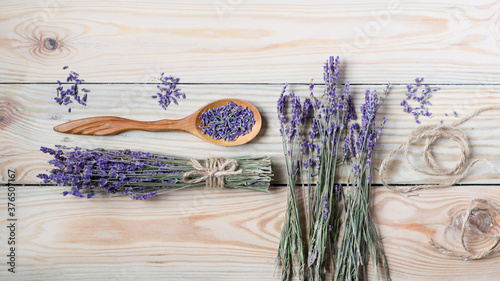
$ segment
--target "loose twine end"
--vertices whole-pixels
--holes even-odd
[[[236,170],[238,164],[235,159],[229,159],[225,160],[225,162],[223,158],[207,158],[205,162],[205,167],[201,165],[199,161],[192,159],[188,162],[195,170],[190,171],[186,172],[183,176],[183,181],[190,184],[193,183],[206,182],[206,188],[213,188],[222,189],[224,188],[225,178],[226,176],[240,174],[244,171],[240,170]]]
[[[458,126],[477,115],[485,111],[500,109],[500,106],[487,106],[479,109],[468,116],[458,120],[451,125],[429,125],[421,126],[411,132],[406,141],[401,144],[387,155],[382,162],[379,170],[379,174],[381,181],[385,187],[394,192],[400,194],[424,189],[447,188],[452,186],[460,182],[468,175],[471,168],[478,162],[484,162],[490,166],[496,173],[500,175],[500,171],[487,159],[477,159],[472,162],[464,169],[465,164],[469,158],[470,150],[466,135]],[[386,181],[386,168],[392,156],[402,148],[404,146],[404,153],[406,162],[413,170],[424,174],[433,176],[454,175],[460,175],[449,182],[435,185],[431,184],[408,186],[389,186]],[[459,257],[465,260],[481,259],[495,252],[500,250],[500,234],[491,234],[479,233],[480,234],[494,239],[494,243],[486,250],[478,253],[472,253],[465,244],[465,235],[466,229],[478,233],[470,223],[471,215],[480,207],[475,207],[477,203],[482,203],[487,207],[479,209],[500,215],[500,207],[494,203],[484,199],[473,199],[467,211],[464,215],[463,225],[461,231],[461,242],[466,254],[447,249],[437,243],[431,239],[429,243],[433,249],[446,255],[455,257]],[[448,168],[440,167],[435,160],[431,152],[432,145],[441,138],[446,138],[455,141],[461,152],[460,159],[455,166]],[[425,140],[425,145],[423,151],[423,158],[428,170],[421,169],[413,165],[409,159],[409,148],[410,144],[418,140]]]

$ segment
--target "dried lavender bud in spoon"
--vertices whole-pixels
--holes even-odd
[[[221,139],[228,141],[235,141],[239,136],[243,136],[251,131],[252,127],[255,123],[254,117],[252,111],[247,107],[242,107],[241,105],[237,105],[230,101],[225,105],[220,107],[207,110],[202,113],[199,118],[202,125],[198,127],[202,130],[202,133],[207,135],[216,140]]]

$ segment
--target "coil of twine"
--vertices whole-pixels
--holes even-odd
[[[470,149],[465,132],[457,127],[481,113],[487,111],[500,109],[500,106],[487,106],[479,109],[470,115],[458,120],[450,125],[427,125],[421,126],[411,132],[406,141],[402,143],[385,157],[380,166],[379,173],[381,181],[385,187],[394,192],[399,194],[411,192],[424,189],[447,188],[452,186],[462,181],[469,173],[472,167],[479,162],[484,162],[490,166],[496,173],[500,175],[500,171],[487,159],[477,159],[473,161],[466,167],[464,167],[470,156]],[[433,249],[446,255],[455,257],[459,257],[465,260],[481,259],[495,252],[500,250],[500,234],[494,234],[484,233],[471,223],[471,219],[474,213],[478,211],[485,211],[500,217],[500,208],[497,204],[485,199],[473,199],[463,217],[463,224],[461,228],[461,242],[463,249],[468,253],[463,253],[447,249],[431,239],[430,244]],[[386,170],[391,158],[403,147],[406,162],[413,170],[424,174],[433,176],[454,175],[459,175],[451,181],[440,184],[428,184],[409,186],[405,186],[389,185],[386,180]],[[450,139],[454,141],[460,150],[460,159],[452,168],[445,168],[438,165],[431,151],[432,145],[440,139]],[[483,251],[476,253],[472,252],[466,245],[466,231],[493,239],[492,245]],[[409,160],[409,151],[410,145],[419,140],[424,140],[425,144],[423,150],[423,159],[428,169],[424,170],[417,167]],[[479,202],[486,207],[476,206]]]
[[[450,187],[458,183],[466,177],[473,166],[479,162],[486,162],[496,173],[500,175],[500,171],[487,159],[477,159],[472,162],[464,169],[464,165],[468,160],[470,153],[470,149],[466,134],[458,126],[477,115],[485,111],[496,109],[500,109],[500,106],[490,106],[481,108],[468,116],[458,120],[451,125],[427,125],[421,126],[411,132],[406,141],[401,144],[386,156],[380,165],[379,174],[381,181],[385,187],[397,193],[406,193],[422,189],[437,188],[443,188]],[[398,152],[403,146],[406,163],[414,170],[421,173],[434,176],[451,175],[459,174],[463,170],[461,174],[450,182],[439,184],[420,185],[410,186],[390,186],[386,181],[386,168],[392,156]],[[431,151],[433,144],[440,139],[450,139],[456,142],[461,152],[460,159],[455,166],[448,168],[444,168],[438,165]],[[422,139],[425,140],[423,152],[423,158],[429,170],[424,170],[417,167],[409,160],[409,148],[412,143]]]

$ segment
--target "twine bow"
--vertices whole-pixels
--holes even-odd
[[[216,188],[220,189],[224,188],[224,182],[225,176],[232,175],[240,174],[244,171],[240,170],[236,170],[238,165],[236,159],[229,159],[225,160],[225,162],[223,158],[208,158],[205,162],[205,167],[200,164],[200,162],[192,158],[189,163],[195,170],[187,172],[183,175],[183,181],[186,183],[197,183],[205,181],[207,188]],[[199,177],[193,177],[195,176],[201,176]]]

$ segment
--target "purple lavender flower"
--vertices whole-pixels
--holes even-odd
[[[122,150],[114,151],[99,149],[88,150],[77,147],[70,149],[59,145],[54,149],[43,147],[39,150],[55,157],[48,162],[55,167],[47,174],[40,174],[36,177],[43,179],[43,183],[55,183],[62,186],[72,186],[71,190],[62,193],[65,195],[90,198],[96,195],[96,191],[111,195],[115,194],[132,195],[134,200],[152,198],[156,193],[155,189],[164,189],[170,187],[159,178],[168,178],[179,172],[174,165],[169,165],[161,161],[156,161],[162,156],[152,155],[148,158],[139,151]],[[144,171],[144,165],[154,169],[154,172]]]
[[[237,105],[232,102],[228,102],[226,105],[216,108],[208,109],[201,114],[199,118],[201,122],[200,128],[203,134],[206,134],[212,138],[217,139],[222,139],[226,141],[234,141],[240,136],[242,136],[250,132],[255,122],[252,111],[247,107],[242,107],[241,105]]]
[[[158,99],[158,103],[165,111],[172,101],[173,103],[178,104],[177,98],[186,98],[185,94],[181,92],[180,93],[181,89],[177,88],[177,85],[180,79],[179,78],[175,78],[171,76],[164,76],[164,73],[161,73],[160,82],[157,86],[157,88],[159,91],[157,94],[152,96],[153,99]]]
[[[339,56],[335,57],[331,56],[326,62],[324,68],[324,80],[326,88],[325,89],[325,95],[335,98],[336,84],[336,80],[337,80],[339,76],[338,66]]]
[[[56,88],[57,96],[53,99],[60,105],[68,105],[73,102],[73,100],[82,105],[87,106],[87,94],[90,90],[83,88],[82,91],[85,94],[82,96],[79,95],[79,90],[78,88],[80,84],[84,82],[84,80],[79,78],[79,74],[73,71],[70,71],[67,78],[66,77],[66,82],[73,82],[69,89],[64,89],[63,85],[59,80],[57,81],[58,87]],[[63,67],[64,70],[68,68],[68,65]],[[71,108],[68,108],[68,112],[71,113]]]
[[[55,149],[44,147],[40,147],[42,152],[54,156],[49,162],[54,168],[47,173],[38,175],[44,184],[53,183],[62,186],[69,186],[70,190],[64,191],[63,196],[71,195],[83,198],[91,198],[99,194],[104,195],[116,196],[121,195],[130,196],[135,200],[145,200],[164,192],[180,189],[190,186],[203,186],[205,182],[195,183],[185,183],[183,177],[186,172],[194,170],[190,159],[154,154],[148,152],[132,151],[128,149],[122,150],[86,149],[77,147],[69,148],[62,146],[56,146]],[[226,177],[225,187],[250,189],[264,191],[269,187],[271,167],[269,157],[239,157],[237,163],[244,172],[233,177],[229,176]]]
[[[329,209],[328,205],[329,207],[328,200],[326,192],[323,197],[323,218],[326,219],[328,218],[329,213]]]
[[[403,107],[403,111],[413,115],[417,124],[421,123],[418,119],[420,116],[429,117],[433,114],[429,110],[428,106],[432,105],[429,100],[432,96],[432,93],[437,91],[441,88],[432,88],[427,85],[422,85],[424,78],[415,78],[415,84],[408,84],[407,87],[406,100],[403,100],[400,105]],[[408,100],[414,101],[418,103],[418,106],[413,107],[406,101]],[[416,92],[423,86],[423,88],[419,94]]]

